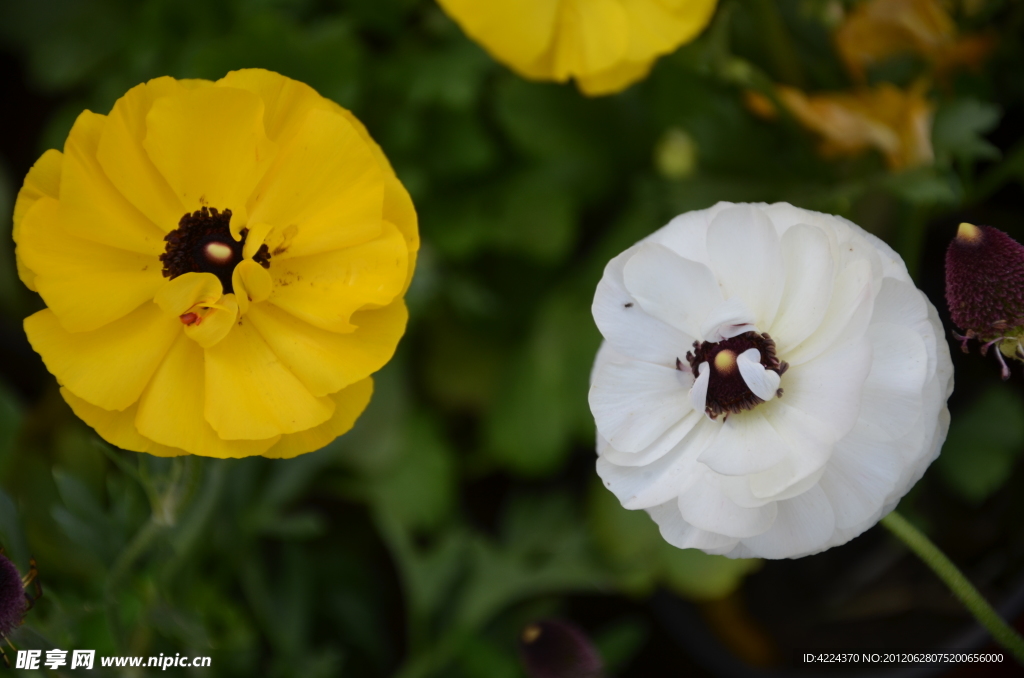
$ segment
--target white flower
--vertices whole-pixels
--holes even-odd
[[[684,214],[608,263],[594,299],[593,316],[605,339],[595,363],[589,400],[598,430],[598,474],[627,509],[647,509],[669,544],[733,557],[798,558],[841,544],[865,531],[893,508],[935,458],[947,433],[949,417],[945,402],[952,390],[952,365],[935,308],[913,284],[900,257],[883,242],[845,219],[790,206],[719,203],[710,209]]]

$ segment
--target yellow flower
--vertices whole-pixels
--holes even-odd
[[[24,320],[29,340],[62,386],[61,393],[76,413],[108,441],[122,448],[164,456],[188,453],[217,457],[290,457],[319,448],[351,428],[371,397],[372,374],[391,358],[408,320],[403,298],[411,278],[418,246],[417,221],[411,201],[381,151],[355,116],[303,84],[261,69],[232,72],[218,82],[159,78],[129,90],[106,116],[86,111],[79,116],[61,151],[47,151],[29,172],[14,209],[14,233],[20,277],[49,307]]]
[[[585,94],[593,96],[618,92],[647,75],[655,60],[696,37],[710,21],[717,0],[438,0],[445,11],[495,58],[528,79],[565,82],[572,76]]]
[[[907,53],[917,53],[929,61],[940,75],[962,65],[977,68],[991,52],[994,42],[991,36],[981,34],[958,37],[956,23],[938,0],[869,0],[858,5],[836,32],[835,38],[838,51],[851,74],[860,82],[865,82],[865,68],[894,56]]]
[[[795,88],[778,85],[776,92],[778,99],[800,123],[821,136],[821,152],[827,156],[854,156],[874,147],[883,154],[890,169],[897,170],[931,163],[934,157],[931,141],[931,127],[935,106],[925,97],[925,84],[921,82],[908,90],[903,90],[887,83],[846,93],[807,94]],[[774,106],[765,96],[748,90],[744,95],[746,104],[751,111],[763,118],[773,119],[777,116]]]

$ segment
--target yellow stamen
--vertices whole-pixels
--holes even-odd
[[[205,246],[205,254],[208,259],[215,263],[222,264],[229,262],[233,256],[233,252],[230,246],[217,242],[211,242]]]
[[[736,368],[736,354],[730,350],[726,349],[719,352],[714,359],[714,367],[721,373],[730,373]]]
[[[541,634],[541,629],[538,625],[532,624],[524,628],[522,635],[522,641],[527,644],[533,643]]]
[[[980,240],[982,233],[980,228],[974,225],[965,222],[960,224],[957,232],[956,239],[964,243],[974,243]]]

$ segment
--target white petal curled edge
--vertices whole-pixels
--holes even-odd
[[[768,331],[775,342],[780,353],[784,353],[798,345],[816,330],[825,316],[833,291],[835,268],[829,239],[822,229],[804,224],[796,224],[782,236],[781,245],[786,277],[784,291],[777,316]]]
[[[757,205],[743,204],[723,209],[712,219],[707,232],[707,249],[712,268],[728,298],[738,297],[743,300],[753,313],[758,327],[770,327],[778,309],[785,282],[784,266],[778,234],[768,216]]]
[[[891,439],[904,435],[916,422],[923,412],[922,406],[923,388],[927,374],[928,356],[924,341],[920,335],[910,328],[888,323],[870,325],[867,335],[872,344],[873,357],[871,370],[865,382],[860,416],[878,427]]]
[[[739,476],[753,474],[766,470],[780,463],[790,452],[790,447],[767,421],[763,413],[757,408],[731,415],[722,423],[708,421],[707,425],[719,429],[706,448],[700,454],[698,460],[717,473],[730,476]]]
[[[800,365],[791,365],[785,376],[783,399],[786,405],[799,410],[832,428],[837,439],[851,430],[859,415],[864,384],[871,369],[871,343],[866,337],[862,336],[835,347],[811,361]]]
[[[714,307],[703,321],[700,330],[700,336],[706,341],[716,343],[725,339],[731,338],[743,333],[756,330],[754,315],[740,297],[734,297]]]
[[[676,369],[639,361],[621,363],[609,362],[598,368],[589,395],[590,407],[599,431],[615,449],[625,452],[637,452],[649,446],[672,426],[680,421],[691,409],[688,393],[692,375]]]
[[[623,279],[626,289],[637,301],[645,312],[689,336],[699,337],[701,324],[711,311],[723,301],[721,292],[711,271],[703,264],[684,258],[661,244],[645,243],[637,247],[636,251],[625,264],[623,271]]]
[[[737,358],[738,369],[744,382],[753,394],[762,400],[767,402],[775,397],[781,381],[780,375],[775,371],[766,369],[760,362],[761,358],[760,352],[756,348],[751,348],[740,354]]]
[[[735,555],[729,552],[731,557],[760,557],[774,559],[809,555],[825,548],[835,529],[835,515],[825,492],[816,484],[801,494],[788,500],[777,502],[777,513],[775,521],[767,531],[742,541],[747,553]]]
[[[794,348],[789,348],[781,354],[791,366],[806,362],[829,350],[834,346],[850,338],[862,335],[869,323],[873,308],[874,291],[871,268],[868,262],[858,260],[849,265],[838,274],[835,280],[831,301],[823,319],[814,332]]]
[[[612,463],[621,466],[643,466],[658,460],[678,445],[694,426],[703,418],[703,414],[691,410],[677,423],[671,426],[666,432],[644,449],[634,452],[621,451],[611,446],[605,438],[598,433],[598,445],[599,453]]]
[[[744,538],[763,533],[771,527],[776,518],[777,505],[774,501],[758,507],[741,507],[720,490],[715,473],[705,473],[702,478],[690,486],[688,490],[679,496],[678,505],[681,516],[688,523],[700,529],[734,538]]]
[[[698,475],[692,472],[696,463],[696,457],[706,444],[709,437],[716,432],[707,425],[714,423],[702,417],[694,427],[678,445],[655,462],[641,467],[628,467],[615,465],[603,456],[597,459],[597,472],[608,489],[614,493],[624,507],[628,509],[648,508],[675,499],[695,481]]]
[[[697,367],[698,374],[689,393],[690,402],[694,412],[704,413],[706,406],[706,399],[709,386],[710,376],[710,367],[708,362],[702,362]]]
[[[898,454],[893,454],[892,443],[870,438],[863,427],[856,427],[852,432],[836,445],[833,456],[820,480],[820,486],[829,498],[834,510],[837,527],[843,529],[852,527],[868,519],[882,507],[888,494],[892,491],[900,477],[903,461]]]
[[[626,262],[638,248],[634,247],[611,260],[605,269],[604,274],[597,287],[592,307],[595,322],[604,338],[620,353],[636,359],[672,367],[681,350],[684,354],[696,338],[688,335],[646,313],[626,289],[623,280],[623,269]]]
[[[648,513],[656,523],[663,538],[670,544],[680,549],[691,548],[697,548],[711,554],[726,554],[738,544],[738,539],[702,530],[691,525],[682,518],[676,501],[671,501],[647,509]]]

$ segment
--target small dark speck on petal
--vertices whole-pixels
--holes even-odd
[[[624,305],[625,308],[630,308],[634,306],[633,302],[629,302],[625,304]]]

